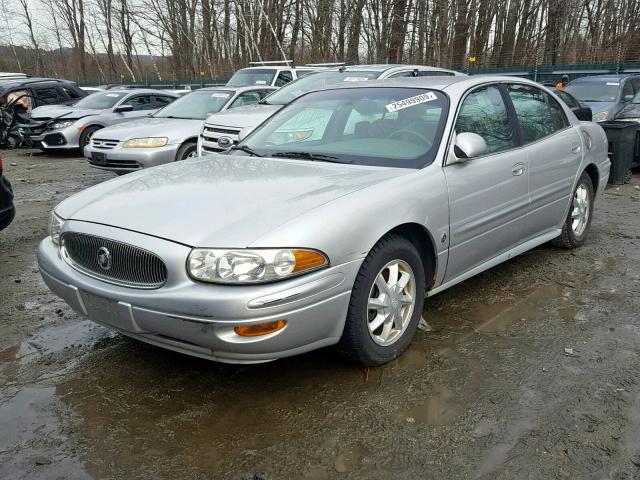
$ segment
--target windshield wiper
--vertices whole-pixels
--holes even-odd
[[[309,160],[314,161],[319,161],[333,163],[349,164],[353,161],[342,160],[337,157],[327,155],[305,152],[290,151],[288,152],[278,152],[271,155],[272,157],[289,158],[296,158]]]
[[[261,157],[263,156],[259,154],[246,145],[235,145],[231,147],[230,146],[229,150],[235,150],[242,151],[249,154],[253,156]]]

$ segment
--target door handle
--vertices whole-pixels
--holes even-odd
[[[575,154],[578,154],[581,150],[581,146],[578,144],[573,144],[571,148],[571,152]]]
[[[525,166],[523,163],[519,163],[512,166],[512,174],[515,176],[520,176],[524,174],[525,170]]]

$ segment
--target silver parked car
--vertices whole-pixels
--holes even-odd
[[[209,114],[256,103],[277,88],[264,86],[262,87],[215,87],[199,89],[185,95],[151,116],[102,129],[93,136],[89,145],[84,148],[84,155],[92,166],[121,174],[149,167],[196,156],[197,139],[204,120]]]
[[[198,155],[224,151],[237,141],[241,129],[246,134],[284,106],[303,94],[337,83],[367,81],[392,78],[434,76],[464,76],[460,72],[422,65],[409,65],[380,64],[376,65],[366,65],[346,66],[328,69],[308,75],[285,86],[262,101],[259,104],[212,116],[206,121],[199,139]]]
[[[267,361],[331,345],[351,359],[365,365],[378,365],[395,358],[408,346],[415,333],[426,298],[549,240],[568,248],[581,246],[588,237],[596,196],[604,190],[609,174],[606,137],[600,125],[580,121],[552,93],[531,81],[505,77],[482,77],[404,79],[380,82],[359,82],[306,94],[282,109],[226,154],[217,154],[135,173],[92,187],[60,203],[52,214],[50,235],[40,244],[38,258],[41,274],[50,288],[83,315],[144,342],[214,360],[242,363]]]
[[[88,144],[93,134],[101,128],[129,121],[141,117],[146,117],[175,100],[178,96],[171,93],[148,89],[113,89],[94,93],[69,106],[58,105],[37,107],[32,111],[30,125],[28,133],[32,141],[43,150],[60,150],[81,149]]]

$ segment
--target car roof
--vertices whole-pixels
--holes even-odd
[[[534,81],[522,78],[509,76],[485,75],[481,76],[441,76],[407,77],[356,82],[346,82],[339,84],[330,85],[318,90],[332,90],[346,88],[359,88],[376,87],[399,88],[426,88],[435,90],[448,91],[456,90],[463,92],[473,87],[489,83],[520,83],[538,87],[547,88]]]
[[[67,80],[54,79],[50,78],[37,78],[29,77],[31,78],[13,79],[0,79],[0,88],[4,89],[11,88],[18,86],[27,86],[34,83],[48,83],[71,84],[75,83]]]
[[[605,75],[600,75],[580,77],[573,80],[569,83],[590,82],[596,82],[617,81],[621,81],[633,77],[637,77],[640,75],[634,74],[620,74],[616,75],[610,74]]]
[[[274,91],[278,89],[278,87],[274,87],[267,85],[252,85],[248,86],[234,87],[232,86],[228,87],[224,86],[206,87],[196,90],[192,91],[203,91],[201,90],[210,91],[233,91],[237,93],[241,93],[241,92],[259,89],[264,90],[264,89],[268,90],[272,90]]]
[[[105,93],[110,93],[135,94],[166,94],[173,95],[172,93],[156,89],[141,88],[131,89],[114,88],[102,91]]]

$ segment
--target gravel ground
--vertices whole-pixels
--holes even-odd
[[[606,189],[598,204],[589,243],[575,252],[542,246],[430,299],[423,314],[434,330],[420,331],[405,355],[384,367],[363,370],[344,363],[327,350],[257,366],[229,366],[192,358],[135,342],[83,319],[50,293],[41,281],[35,260],[36,243],[46,235],[48,214],[56,203],[75,192],[114,177],[90,168],[81,158],[24,151],[4,152],[7,175],[15,186],[17,219],[0,237],[0,479],[147,479],[151,478],[226,479],[473,479],[640,479],[640,241],[640,177],[628,185]]]

